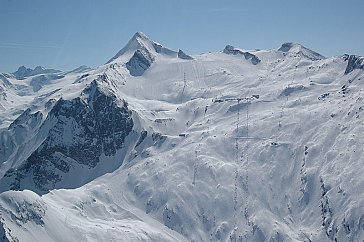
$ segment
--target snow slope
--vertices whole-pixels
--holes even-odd
[[[110,241],[114,240],[135,241],[358,241],[364,240],[363,153],[364,142],[363,109],[363,73],[360,56],[346,56],[327,58],[298,44],[287,43],[278,49],[266,50],[246,50],[230,47],[221,52],[201,54],[187,58],[150,40],[143,33],[136,33],[126,46],[106,64],[94,70],[86,69],[84,73],[72,72],[45,83],[36,91],[32,86],[30,77],[21,82],[10,76],[8,91],[22,100],[0,111],[3,118],[0,135],[0,235],[10,240],[31,241]],[[72,151],[86,144],[101,152]],[[130,115],[116,122],[119,113],[126,113],[123,107],[130,111]],[[129,118],[134,122],[132,126],[119,126]],[[61,104],[63,112],[56,112]],[[20,111],[29,108],[19,117]]]

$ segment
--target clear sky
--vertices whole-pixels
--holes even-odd
[[[175,50],[181,49],[190,54],[221,50],[228,44],[247,49],[267,49],[278,48],[283,42],[297,42],[326,56],[340,55],[346,53],[364,55],[364,0],[235,0],[129,0],[0,0],[0,72],[13,72],[21,65],[33,68],[37,65],[64,70],[68,70],[84,65],[95,67],[104,63],[126,44],[135,32],[142,31],[153,40]]]

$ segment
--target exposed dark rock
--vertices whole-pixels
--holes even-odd
[[[281,97],[284,96],[288,96],[294,93],[301,92],[301,91],[305,91],[307,88],[305,86],[301,85],[297,85],[295,86],[289,86],[284,89],[281,93],[280,95]]]
[[[346,94],[349,92],[348,87],[347,85],[343,85],[341,88],[341,91],[340,89],[339,93]]]
[[[147,49],[143,48],[142,48],[135,51],[133,56],[131,58],[126,64],[126,66],[132,76],[141,76],[151,65],[154,62],[154,58],[151,53],[149,53]]]
[[[277,50],[280,51],[281,51],[285,53],[289,52],[293,52],[295,54],[306,57],[306,58],[314,61],[324,59],[326,58],[320,54],[301,45],[296,43],[294,43],[288,42],[290,43],[285,43]]]
[[[244,56],[245,59],[251,61],[252,64],[255,65],[256,65],[262,61],[256,56],[248,52],[244,52],[230,45],[227,45],[223,51],[223,53],[230,55],[240,55]]]
[[[26,137],[32,134],[33,131],[39,127],[42,122],[43,118],[43,114],[40,112],[31,113],[31,109],[27,109],[15,120],[11,123],[8,129],[4,129],[0,131],[0,165],[7,161],[12,157],[14,158],[15,153],[22,149],[19,144],[23,142]],[[2,186],[0,179],[0,191]]]
[[[364,69],[364,58],[359,56],[354,55],[350,55],[348,59],[348,63],[345,72],[345,74],[347,74],[351,72],[356,69]]]
[[[136,149],[144,140],[147,136],[148,132],[145,130],[144,129],[141,133],[139,138],[135,146]]]
[[[318,96],[318,100],[323,100],[327,98],[328,98],[330,93],[326,93],[322,94],[319,98]]]
[[[8,77],[4,74],[0,73],[0,79],[5,87],[12,87],[12,83],[7,79]]]
[[[178,53],[178,58],[183,59],[190,60],[194,59],[192,57],[186,54],[181,50],[179,50]]]
[[[173,209],[170,209],[166,206],[163,212],[163,219],[164,225],[171,229],[176,231],[181,232],[181,227],[182,223],[181,219],[177,213]]]
[[[296,44],[289,42],[287,43],[283,43],[282,46],[277,50],[279,51],[286,52],[290,51],[293,46]]]
[[[3,242],[9,242],[8,237],[7,239],[6,232],[4,226],[4,225],[0,220],[0,241]]]
[[[128,108],[128,104],[123,100],[119,100],[111,91],[101,87],[97,81],[94,81],[83,91],[82,98],[78,97],[71,100],[65,100],[61,98],[52,108],[42,126],[42,132],[47,134],[45,139],[39,146],[20,167],[8,171],[0,182],[4,182],[10,185],[10,189],[18,190],[27,188],[31,189],[35,186],[39,193],[45,192],[57,186],[55,185],[62,180],[62,174],[69,172],[72,168],[74,164],[84,166],[88,168],[94,167],[99,163],[101,154],[108,156],[115,155],[117,150],[123,147],[126,136],[132,131],[133,123],[131,112]],[[13,123],[18,124],[22,124],[29,112],[28,110]],[[25,179],[33,181],[34,185],[29,184]]]
[[[152,44],[154,48],[157,53],[164,54],[172,56],[176,56],[177,53],[176,52],[165,47],[159,44],[149,40]]]
[[[37,122],[41,121],[43,114],[40,112],[39,111],[35,113],[31,114],[31,109],[28,108],[16,119],[11,123],[8,129],[10,130],[19,125],[24,125],[31,126],[32,128],[34,127],[34,123]]]
[[[8,131],[3,131],[1,132],[0,133],[0,164],[3,164],[3,162],[7,161],[9,157],[13,154],[13,152],[16,148],[16,144],[15,142]]]
[[[159,146],[168,138],[166,136],[161,134],[162,133],[153,133],[152,135],[152,139],[154,143],[154,145]]]

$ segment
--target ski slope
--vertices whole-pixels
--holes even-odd
[[[8,99],[1,100],[0,165],[0,236],[12,241],[267,241],[360,241],[364,239],[363,154],[364,141],[363,108],[363,70],[360,57],[339,56],[327,58],[299,44],[285,43],[280,48],[268,50],[245,50],[229,46],[229,51],[208,53],[181,58],[179,53],[150,40],[143,33],[136,33],[125,47],[105,64],[93,70],[82,68],[78,71],[60,73],[60,78],[39,79],[32,76],[20,81],[10,75],[6,78],[11,84],[3,87]],[[101,105],[122,107],[126,102],[133,121],[132,129],[115,153],[105,154],[116,135],[114,131],[107,137],[100,135],[91,136],[96,141],[102,139],[102,153],[95,164],[80,163],[76,154],[52,147],[52,157],[56,154],[57,159],[49,161],[38,160],[30,162],[28,158],[57,141],[64,147],[83,145],[85,141],[75,136],[87,129],[70,114],[54,115],[59,98],[66,100],[80,100],[85,110],[94,110],[100,99],[114,101]],[[10,191],[11,185],[19,181],[18,191]],[[42,177],[42,173],[57,174],[58,180],[52,176]],[[111,115],[95,112],[94,117]],[[50,186],[39,187],[39,180]],[[17,117],[29,107],[21,119]],[[114,123],[112,117],[103,122]],[[56,123],[62,126],[54,132]],[[35,88],[35,80],[42,80]],[[99,131],[90,129],[92,135]]]

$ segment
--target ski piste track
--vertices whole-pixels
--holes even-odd
[[[126,46],[108,63],[93,70],[88,69],[80,73],[64,72],[55,80],[47,74],[39,74],[18,81],[12,74],[3,74],[10,85],[0,84],[7,99],[1,99],[0,122],[0,189],[0,235],[12,240],[29,241],[103,241],[123,240],[140,241],[345,241],[363,241],[364,199],[361,192],[364,182],[362,177],[363,171],[363,71],[359,65],[349,68],[348,56],[325,58],[298,44],[283,44],[280,49],[264,50],[247,50],[231,47],[227,51],[206,53],[186,59],[179,58],[176,51],[168,50],[138,32]],[[126,101],[134,125],[120,149],[110,156],[104,154],[119,147],[112,141],[122,133],[116,133],[115,116],[95,112],[99,102],[114,100],[107,105],[113,112]],[[81,163],[76,153],[70,152],[72,146],[80,147],[86,141],[76,135],[87,129],[94,142],[100,142],[100,156],[94,159],[92,165]],[[91,111],[93,116],[108,117],[93,127],[90,123],[74,119],[81,109]],[[50,160],[36,160],[26,164],[27,158],[49,147]],[[41,192],[34,182],[40,180],[49,185]],[[111,128],[108,136],[99,135],[104,124]],[[77,114],[65,111],[74,108],[71,104],[79,104]],[[17,184],[20,191],[9,191],[10,184]],[[53,143],[66,148],[53,150]],[[63,104],[62,114],[55,107]],[[96,92],[87,92],[92,86]]]

